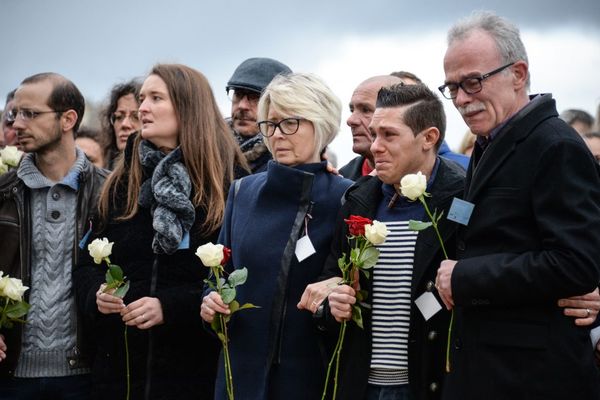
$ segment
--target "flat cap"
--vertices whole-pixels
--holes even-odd
[[[234,88],[250,90],[258,93],[262,92],[275,76],[292,72],[288,66],[276,60],[268,58],[249,58],[240,64],[236,69],[227,84],[226,89]]]

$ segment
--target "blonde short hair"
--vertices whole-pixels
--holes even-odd
[[[259,101],[257,115],[258,121],[268,120],[268,111],[272,108],[280,114],[292,117],[301,117],[307,119],[313,124],[315,136],[315,153],[319,156],[324,149],[331,143],[337,134],[340,126],[342,105],[339,99],[325,83],[322,79],[313,74],[303,73],[294,73],[276,76],[265,89]],[[271,152],[268,141],[264,137],[267,146]]]

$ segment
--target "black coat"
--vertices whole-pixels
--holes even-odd
[[[152,252],[153,227],[149,209],[141,207],[133,219],[115,222],[114,218],[118,205],[123,206],[126,195],[126,189],[120,185],[115,202],[111,207],[111,218],[107,227],[89,237],[88,244],[95,238],[106,237],[114,243],[110,260],[121,267],[132,286],[124,299],[125,305],[146,296],[160,299],[165,323],[144,331],[130,326],[127,331],[128,336],[132,390],[130,400],[145,399],[212,399],[219,347],[219,341],[204,329],[199,313],[202,298],[203,280],[208,276],[208,270],[194,254],[197,247],[210,241],[216,242],[218,231],[208,235],[199,234],[199,226],[206,216],[200,208],[196,209],[196,217],[190,233],[190,244],[188,249],[177,250],[173,255],[157,255]],[[89,256],[86,243],[86,251],[82,251],[79,263],[74,273],[78,307],[88,317],[86,321],[95,333],[96,343],[92,372],[93,384],[93,399],[125,399],[125,372],[124,325],[119,314],[103,315],[97,309],[95,293],[104,281],[106,264],[96,265]]]
[[[413,301],[425,292],[433,290],[435,277],[440,263],[444,256],[433,227],[419,232],[415,249],[411,290],[411,308],[408,353],[409,377],[412,399],[436,399],[440,398],[444,367],[446,340],[450,314],[444,309],[426,321]],[[366,393],[371,357],[371,309],[362,308],[364,329],[360,329],[354,322],[348,322],[341,360],[338,389],[338,399],[349,400],[363,400]],[[454,197],[462,197],[464,182],[464,170],[454,162],[440,159],[439,167],[430,191],[432,197],[427,199],[430,210],[444,210],[445,216]],[[357,215],[374,219],[379,205],[383,198],[382,183],[378,178],[369,176],[361,179],[347,193],[347,199],[341,210],[342,217],[347,219],[349,215]],[[347,239],[348,229],[342,218],[338,218],[330,255],[326,263],[323,278],[340,275],[337,260],[343,252],[349,254],[349,248]],[[456,228],[456,223],[444,219],[438,224],[447,250],[453,250]],[[372,293],[372,281],[361,275],[361,287]],[[327,324],[324,328],[336,333],[331,324],[333,317],[326,314]],[[370,304],[370,295],[365,302]]]
[[[552,95],[543,95],[523,109],[500,130],[484,153],[478,145],[467,173],[466,200],[475,205],[469,224],[459,229],[458,244],[458,261],[451,276],[456,317],[451,358],[452,370],[446,381],[445,399],[598,399],[600,395],[600,377],[594,363],[588,328],[576,326],[557,304],[557,299],[590,292],[598,285],[600,274],[600,176],[597,165],[579,135],[558,118]]]

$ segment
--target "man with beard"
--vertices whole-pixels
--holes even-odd
[[[231,117],[228,122],[253,173],[265,171],[268,161],[272,158],[259,132],[256,119],[258,101],[262,92],[275,76],[292,72],[290,68],[281,62],[268,58],[250,58],[241,63],[236,69],[227,84],[226,90],[232,103]]]
[[[0,265],[6,275],[20,279],[30,288],[25,297],[31,305],[24,324],[17,324],[12,329],[0,331],[0,392],[5,400],[31,400],[43,398],[62,399],[88,399],[90,387],[89,367],[84,356],[83,336],[74,302],[71,273],[78,256],[78,243],[88,229],[89,213],[94,211],[97,195],[105,178],[105,173],[93,166],[75,145],[75,138],[84,110],[84,98],[74,84],[62,76],[54,73],[42,73],[26,78],[18,88],[7,116],[16,131],[20,148],[27,153],[17,169],[0,176]]]

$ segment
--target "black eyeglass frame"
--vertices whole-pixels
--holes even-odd
[[[494,75],[515,64],[515,62],[511,62],[494,70],[484,74],[478,77],[468,77],[457,83],[452,82],[446,83],[438,87],[438,89],[445,98],[451,100],[456,98],[458,94],[458,88],[462,89],[465,93],[470,94],[475,94],[480,92],[483,88],[482,82],[488,78]],[[474,80],[478,81],[478,90],[467,90],[464,85],[465,81],[466,82],[470,80]],[[452,97],[452,90],[448,88],[455,86],[455,93]],[[449,92],[449,96],[445,94],[447,88]]]
[[[285,118],[279,121],[280,122],[275,122],[267,120],[257,122],[257,125],[261,134],[265,137],[270,137],[274,135],[277,128],[283,134],[288,136],[297,133],[301,121],[308,120],[301,117],[288,117],[290,118]],[[296,120],[296,127],[294,131],[290,132],[282,129],[281,124],[285,122],[285,121]],[[268,127],[273,127],[271,134],[268,134]],[[267,133],[263,132],[263,127],[266,127]]]

